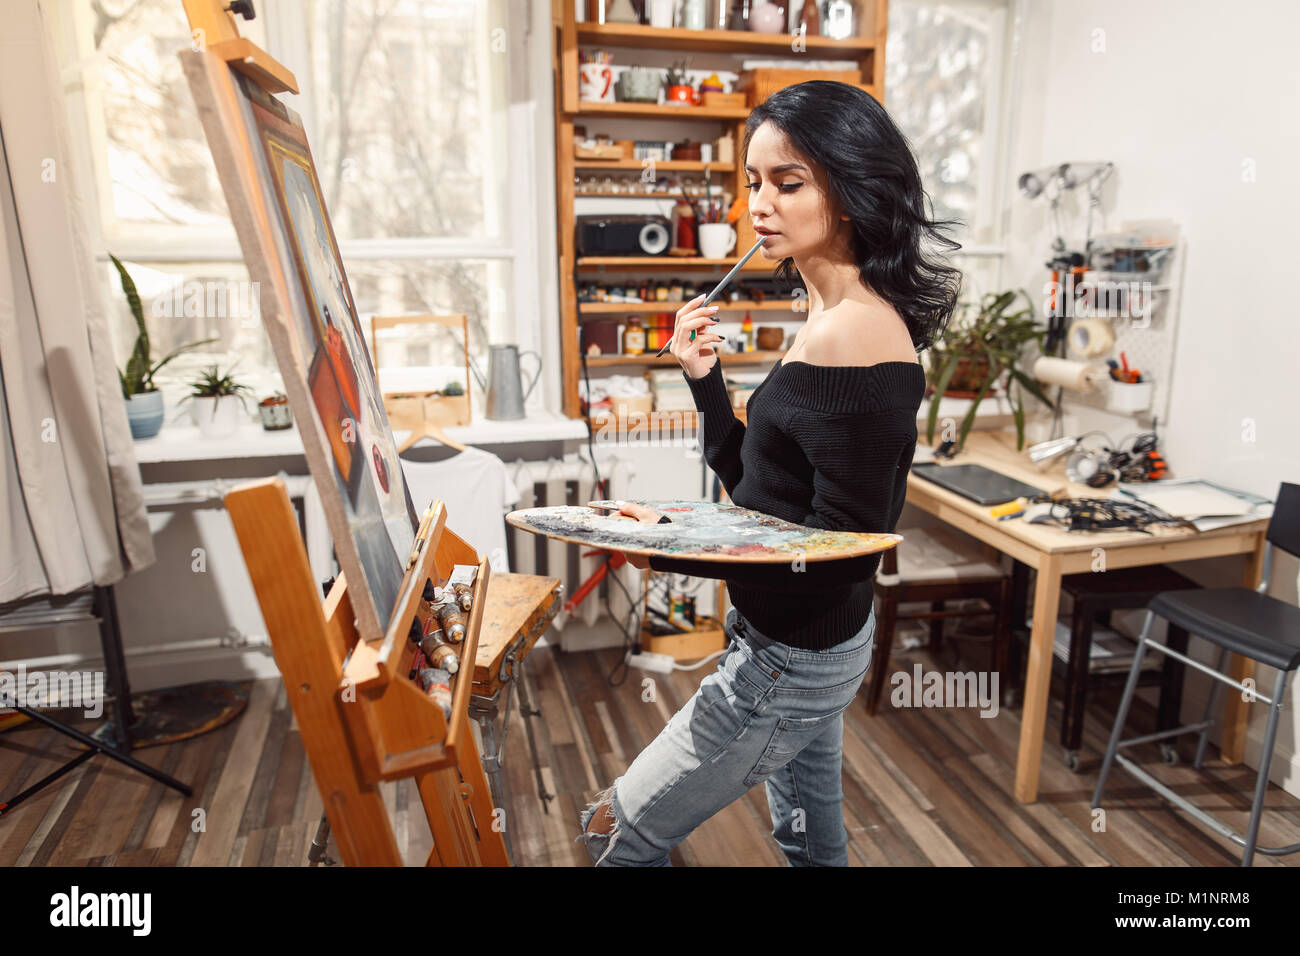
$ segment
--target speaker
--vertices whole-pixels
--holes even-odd
[[[642,215],[589,215],[576,217],[576,245],[580,256],[657,256],[666,253],[671,244],[671,223],[666,217]]]

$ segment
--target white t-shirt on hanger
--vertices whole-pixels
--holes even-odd
[[[418,515],[435,499],[442,499],[447,509],[447,526],[489,560],[493,572],[508,573],[504,515],[518,503],[520,495],[503,462],[496,455],[470,446],[464,451],[440,461],[424,462],[401,459],[404,474]]]

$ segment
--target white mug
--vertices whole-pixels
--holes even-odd
[[[663,28],[669,28],[673,27],[676,0],[649,0],[648,20],[652,27]]]
[[[699,225],[698,230],[699,243],[701,254],[704,258],[719,259],[727,257],[735,248],[737,240],[737,235],[735,230],[729,223],[706,223]]]
[[[608,63],[593,62],[580,64],[580,99],[584,101],[609,102],[615,102],[612,68]]]

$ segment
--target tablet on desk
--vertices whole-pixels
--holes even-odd
[[[982,505],[997,505],[1022,497],[1030,497],[1043,493],[1043,490],[977,464],[941,465],[935,462],[921,462],[913,465],[911,470],[920,477]]]

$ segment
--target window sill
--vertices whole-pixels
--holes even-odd
[[[251,421],[242,425],[235,435],[222,439],[208,439],[201,436],[196,425],[166,424],[156,437],[134,442],[136,458],[140,464],[190,461],[252,459],[304,455],[303,446],[296,426],[282,431],[267,432]],[[586,425],[580,420],[538,411],[521,420],[507,421],[479,420],[467,426],[446,429],[447,436],[465,445],[484,446],[542,441],[578,440],[587,437]],[[409,432],[397,430],[394,434],[399,446]]]

